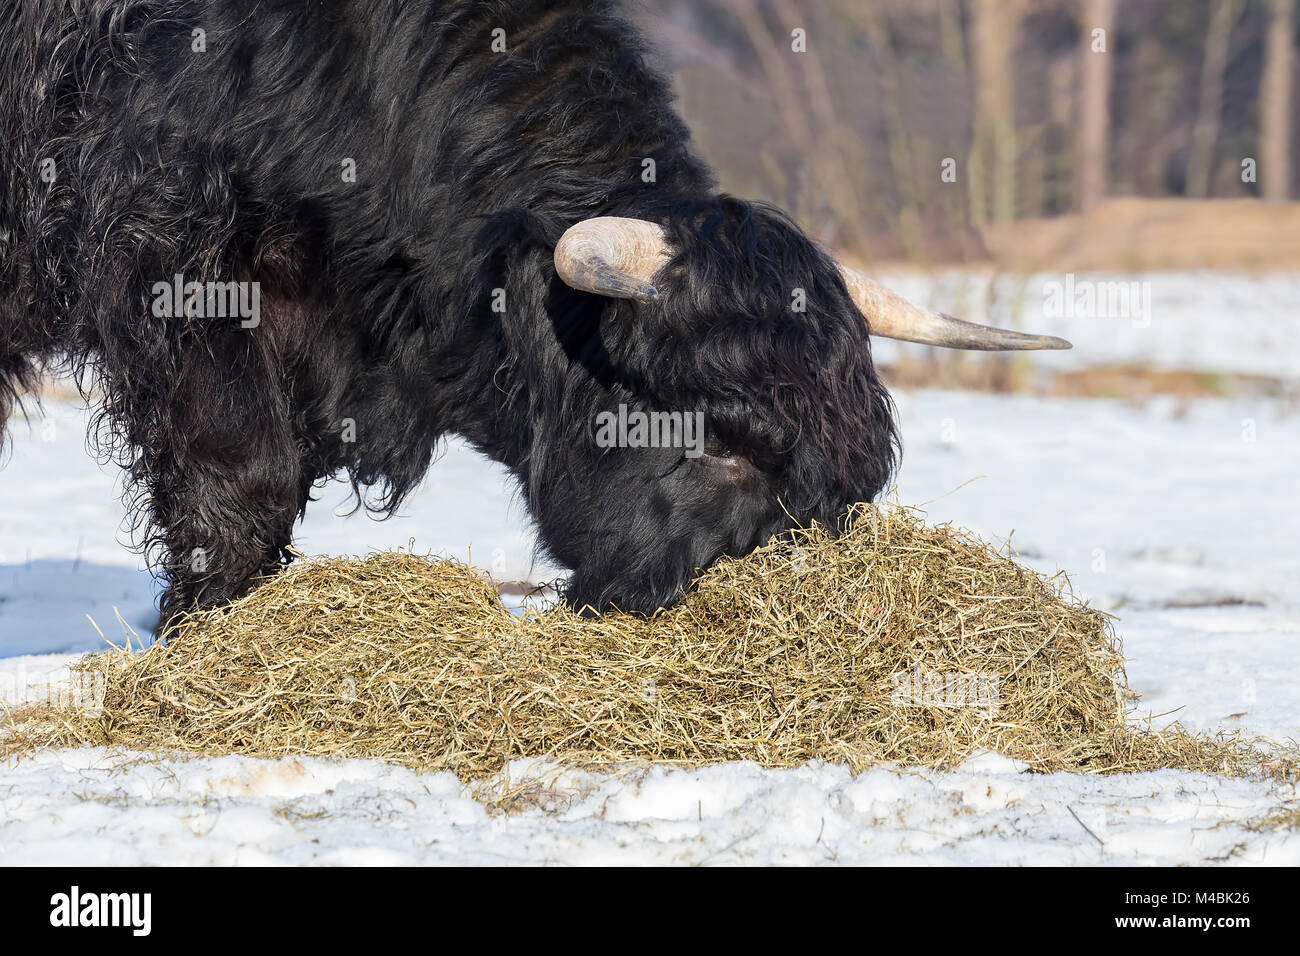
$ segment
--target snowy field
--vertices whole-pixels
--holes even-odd
[[[1239,824],[1297,796],[1287,788],[1170,771],[1121,777],[1028,774],[1004,758],[985,754],[950,775],[882,767],[853,779],[839,766],[770,771],[748,764],[646,772],[622,779],[524,763],[510,767],[509,782],[537,781],[537,794],[518,813],[492,814],[449,774],[423,775],[369,761],[211,759],[155,763],[88,749],[46,753],[0,768],[0,863],[130,864],[151,863],[661,863],[1300,864],[1300,832],[1254,833]],[[1291,389],[1283,398],[1192,402],[1038,398],[925,391],[896,394],[906,444],[898,498],[1000,543],[1009,537],[1024,561],[1044,571],[1068,570],[1077,592],[1115,614],[1143,711],[1205,731],[1236,728],[1280,739],[1300,737],[1300,517],[1294,502],[1300,468],[1300,416]],[[52,402],[28,426],[15,422],[13,451],[0,476],[0,694],[57,673],[77,654],[103,645],[90,617],[114,640],[122,634],[116,613],[139,630],[151,626],[154,585],[124,541],[116,473],[99,469],[84,451],[84,412],[72,403]],[[453,442],[401,515],[387,522],[333,514],[346,497],[342,485],[330,485],[310,511],[295,543],[307,553],[355,553],[404,545],[469,558],[501,579],[547,580],[560,572],[533,559],[531,531],[503,471]],[[1200,297],[1195,276],[1153,278],[1153,322],[1027,319],[1026,326],[1074,338],[1076,350],[1048,360],[1083,365],[1095,344],[1097,361],[1149,361],[1163,342],[1177,341],[1186,353],[1169,367],[1247,371],[1300,381],[1300,361],[1271,308],[1300,292],[1295,278],[1215,280]],[[925,301],[947,287],[911,288],[899,288]]]
[[[1291,384],[1293,397],[1300,382],[1300,352],[1294,344],[1295,303],[1300,300],[1300,274],[1231,275],[1207,273],[1156,272],[1119,276],[1083,273],[999,274],[969,270],[951,270],[935,273],[904,273],[880,276],[880,281],[916,302],[973,321],[1066,337],[1074,344],[1073,350],[1041,352],[1033,356],[1035,369],[1064,370],[1107,364],[1131,363],[1157,369],[1267,375]],[[926,347],[883,340],[876,345],[877,358],[886,365],[900,353],[923,354]]]

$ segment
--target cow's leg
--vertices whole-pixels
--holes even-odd
[[[149,546],[167,585],[161,601],[160,633],[183,611],[220,604],[243,595],[258,576],[271,573],[287,562],[293,524],[304,508],[311,483],[305,481],[289,415],[289,400],[275,362],[248,331],[230,331],[205,348],[186,349],[180,359],[180,374],[158,406],[159,420],[146,426],[147,438],[132,474],[147,495]]]
[[[161,599],[159,629],[162,634],[180,613],[221,604],[244,595],[257,578],[273,573],[289,560],[292,527],[302,505],[297,495],[298,480],[286,482],[269,474],[263,462],[249,460],[235,465],[213,468],[199,461],[178,473],[173,490],[152,502],[152,521],[159,527],[157,539],[163,550],[162,568],[166,586]]]
[[[51,329],[54,325],[49,310],[39,311],[28,307],[32,297],[28,267],[16,248],[16,238],[3,224],[9,217],[0,196],[0,465],[4,462],[8,421],[21,406],[22,395],[37,388],[41,367],[56,350]]]

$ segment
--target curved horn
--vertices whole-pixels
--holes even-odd
[[[666,235],[659,225],[644,220],[616,217],[598,217],[580,221],[565,231],[554,249],[554,262],[557,273],[564,282],[574,288],[610,297],[646,301],[658,297],[651,279],[670,257]]]
[[[852,298],[866,320],[871,334],[906,341],[951,348],[986,350],[1072,349],[1071,343],[1058,337],[1034,335],[980,325],[924,309],[877,283],[860,272],[840,265],[842,276]]]
[[[606,296],[647,301],[658,297],[652,278],[670,258],[669,243],[662,227],[649,221],[622,217],[597,217],[578,222],[563,233],[554,251],[554,263],[558,276],[570,287]],[[1069,341],[1051,336],[1040,336],[983,326],[921,308],[855,270],[840,265],[840,271],[849,292],[873,335],[950,348],[1001,350],[1071,349]]]

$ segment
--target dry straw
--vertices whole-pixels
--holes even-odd
[[[105,676],[102,714],[37,707],[12,713],[0,752],[12,756],[46,746],[110,745],[162,753],[375,757],[424,770],[451,770],[465,780],[489,779],[515,758],[546,757],[587,768],[748,760],[778,768],[816,760],[847,763],[854,772],[879,763],[951,768],[979,749],[997,751],[1040,771],[1121,772],[1173,768],[1233,775],[1295,776],[1295,752],[1239,739],[1134,727],[1121,653],[1108,616],[1074,599],[1063,576],[1047,579],[950,526],[929,527],[909,509],[859,505],[836,537],[819,528],[787,534],[747,557],[714,565],[680,606],[648,619],[632,615],[580,616],[563,607],[512,615],[486,578],[458,563],[386,551],[363,559],[318,559],[287,569],[232,606],[189,617],[164,647],[89,655],[77,668]]]

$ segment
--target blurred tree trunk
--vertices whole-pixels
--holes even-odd
[[[1161,71],[1160,39],[1149,30],[1144,30],[1139,37],[1133,59],[1132,81],[1129,85],[1128,100],[1125,112],[1132,119],[1125,131],[1127,148],[1124,153],[1122,179],[1112,184],[1117,190],[1139,195],[1151,195],[1157,190],[1159,173],[1163,166],[1151,162],[1161,130],[1167,117],[1162,115],[1158,107],[1161,97],[1158,89]]]
[[[1227,63],[1230,36],[1239,11],[1239,0],[1213,0],[1201,72],[1197,116],[1193,129],[1189,157],[1186,195],[1193,198],[1204,198],[1209,195],[1222,108],[1223,78]]]
[[[1086,213],[1104,197],[1107,188],[1109,160],[1110,106],[1116,0],[1083,0],[1080,56],[1082,77],[1079,159],[1077,182],[1079,210]],[[1104,52],[1093,47],[1103,41],[1093,35],[1097,29],[1104,30]]]
[[[1265,64],[1261,82],[1260,162],[1259,174],[1263,199],[1280,203],[1288,199],[1290,190],[1290,165],[1289,158],[1293,38],[1294,34],[1294,0],[1269,0],[1269,22],[1267,31]]]
[[[853,181],[837,137],[837,122],[824,72],[819,61],[808,62],[820,54],[811,44],[806,53],[792,54],[787,38],[789,34],[773,35],[756,0],[729,0],[725,6],[734,13],[755,51],[773,97],[800,162],[796,175],[805,174],[797,208],[791,210],[815,236],[833,242],[855,244],[861,239],[864,222]],[[805,67],[805,86],[812,88],[810,94],[815,123],[801,99],[793,67],[796,61]],[[788,4],[778,4],[776,13],[783,18],[798,19],[797,11]],[[788,29],[807,25],[795,21]]]
[[[909,260],[922,262],[925,258],[924,240],[917,196],[919,191],[917,163],[904,107],[902,71],[892,49],[888,27],[889,10],[879,5],[862,4],[859,0],[841,1],[835,6],[842,16],[862,31],[871,47],[878,67],[877,81],[880,85],[891,172],[897,196],[896,224]],[[929,173],[937,179],[940,172],[936,169]]]
[[[1014,69],[1021,11],[1020,0],[975,0],[972,6],[973,34],[974,139],[970,165],[974,176],[982,187],[980,198],[973,206],[973,219],[977,229],[987,221],[1006,221],[1014,218],[1016,210],[1015,180],[1017,152],[1014,83]]]
[[[964,260],[983,253],[982,245],[975,241],[973,230],[973,210],[977,204],[978,184],[969,167],[957,171],[957,185],[964,188],[961,192],[942,190],[938,193],[948,236],[958,237]],[[961,21],[961,11],[956,0],[936,0],[939,21],[940,45],[944,60],[956,77],[960,77],[965,101],[969,101],[968,85],[971,77],[965,46],[966,40]],[[956,158],[960,153],[956,141],[957,133],[953,129],[943,151],[945,158]],[[970,118],[964,109],[960,115],[964,121]],[[931,353],[942,350],[930,349]]]
[[[803,68],[809,103],[816,121],[817,165],[816,171],[821,191],[820,200],[839,227],[836,238],[840,243],[859,244],[865,237],[865,220],[857,188],[858,179],[845,161],[844,137],[854,135],[841,121],[831,93],[826,65],[829,61],[826,52],[831,46],[830,32],[813,29],[810,12],[801,12],[792,0],[772,0],[774,10],[784,30],[781,38],[788,46],[791,29],[802,26],[813,38],[806,51],[792,56],[793,61]]]

